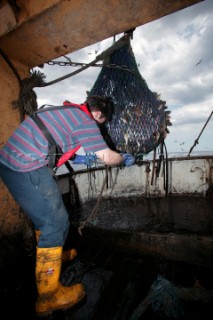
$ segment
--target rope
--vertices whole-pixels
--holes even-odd
[[[107,68],[124,70],[134,74],[142,78],[142,76],[137,71],[129,69],[127,66],[121,66],[110,64],[109,65],[99,64],[94,63],[95,60],[92,61],[92,62],[88,64],[84,63],[80,63],[74,62],[69,63],[60,61],[49,61],[48,64],[51,65],[69,66],[73,66],[82,65],[83,67],[79,69],[60,78],[54,80],[43,85],[41,86],[46,86],[51,85],[63,80],[76,74],[81,72],[82,71],[91,66],[94,67],[98,67],[103,68],[101,67]]]
[[[158,178],[160,173],[161,168],[161,164],[164,159],[164,154],[163,149],[164,145],[164,141],[163,140],[160,144],[160,154],[159,159],[156,170],[156,178]]]
[[[0,47],[0,54],[5,61],[8,65],[16,77],[19,83],[20,88],[21,90],[22,81],[20,76],[18,72],[13,64],[8,57]],[[24,109],[21,107],[19,109],[21,122],[24,118]],[[29,104],[28,102],[27,105]],[[13,102],[12,103],[13,105]],[[14,105],[13,106],[14,108]],[[16,109],[16,106],[15,107]]]
[[[192,151],[197,144],[199,144],[198,140],[199,140],[200,137],[208,123],[213,113],[213,111],[212,111],[207,120],[198,137],[194,142],[194,143],[189,152],[188,157],[189,157]]]
[[[154,148],[153,156],[152,171],[151,181],[151,185],[153,185],[154,181],[154,176],[156,172],[155,173],[156,169],[156,148]]]
[[[18,72],[12,63],[2,49],[0,47],[0,53],[3,58],[11,69],[16,77],[19,83],[20,85],[21,83],[21,78]]]
[[[94,60],[87,64],[86,64],[81,68],[73,72],[56,79],[52,81],[46,83],[41,86],[44,87],[45,87],[56,83],[60,81],[64,80],[81,72],[85,70],[91,66],[94,66],[98,61],[103,60],[110,56],[115,50],[117,50],[124,45],[125,42],[127,42],[130,35],[126,34],[121,38],[114,44],[111,47],[104,51],[99,55]],[[114,66],[108,66],[114,68],[116,67]]]
[[[166,156],[165,159],[163,167],[164,171],[163,170],[164,174],[164,184],[165,196],[168,196],[168,154],[165,142],[163,142]]]
[[[101,191],[97,199],[97,200],[96,204],[91,213],[86,220],[85,220],[81,222],[79,228],[78,226],[78,231],[81,236],[82,236],[82,230],[96,215],[99,207],[99,205],[102,199],[103,192],[107,182],[108,174],[109,169],[107,165],[106,168],[106,175],[103,182],[102,186]]]

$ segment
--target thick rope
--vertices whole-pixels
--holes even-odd
[[[188,157],[189,157],[192,151],[197,144],[199,144],[198,140],[199,140],[200,137],[208,123],[213,113],[213,111],[212,111],[207,120],[198,137],[194,142],[194,143],[189,152]]]

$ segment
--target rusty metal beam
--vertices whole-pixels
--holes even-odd
[[[13,16],[6,0],[3,0],[4,6],[0,7],[0,19],[5,12],[9,12],[7,26],[1,30],[0,47],[12,61],[16,61],[30,68],[37,66],[50,60],[77,50],[133,28],[137,27],[205,0],[202,0],[134,0],[71,0],[43,0],[37,1],[27,0],[20,0],[15,2],[20,10],[15,12]],[[15,26],[14,17],[17,22]]]

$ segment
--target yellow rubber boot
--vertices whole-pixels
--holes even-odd
[[[36,284],[38,293],[38,297],[36,303],[36,312],[38,316],[45,316],[50,314],[56,310],[64,310],[68,309],[72,307],[82,300],[85,296],[85,287],[81,284],[75,284],[68,287],[62,285],[59,280],[61,271],[61,263],[62,247],[48,248],[37,248],[36,257]]]
[[[77,250],[74,248],[73,248],[66,250],[62,251],[62,262],[68,262],[74,259],[77,255]],[[38,242],[38,241],[41,231],[39,230],[35,230],[36,238],[37,244]]]

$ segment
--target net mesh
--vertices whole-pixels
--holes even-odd
[[[167,109],[166,102],[161,100],[159,95],[149,89],[147,83],[140,74],[138,68],[130,42],[130,38],[124,36],[113,45],[108,55],[104,58],[102,68],[91,90],[88,95],[110,96],[113,100],[115,105],[115,112],[113,116],[112,121],[106,124],[106,131],[109,135],[108,144],[116,150],[121,152],[125,152],[135,154],[147,154],[159,145],[165,138],[168,132],[167,126],[171,125],[170,120],[169,111],[164,111]]]

